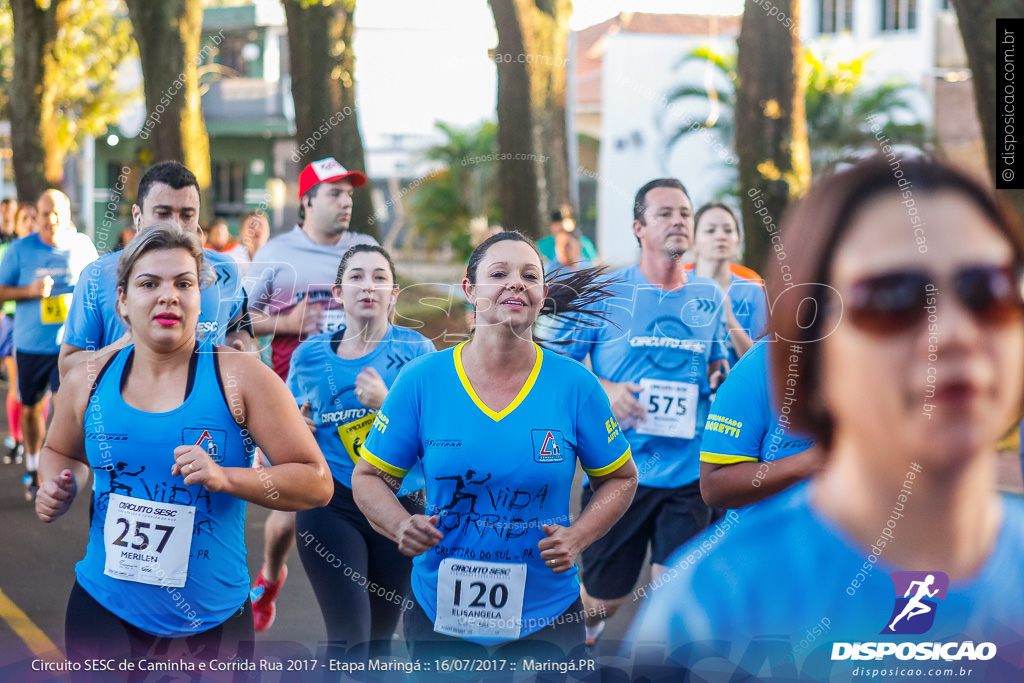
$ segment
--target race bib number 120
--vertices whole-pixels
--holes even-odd
[[[525,564],[484,562],[447,558],[442,561],[438,571],[437,614],[434,624],[435,632],[458,637],[487,637],[519,639],[522,622],[522,612],[527,568]]]
[[[196,507],[150,501],[111,493],[104,523],[105,574],[117,579],[161,586],[184,587],[186,580]]]

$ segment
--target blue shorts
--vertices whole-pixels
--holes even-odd
[[[0,315],[0,358],[8,357],[13,354],[13,343],[14,321],[13,316],[7,315]]]

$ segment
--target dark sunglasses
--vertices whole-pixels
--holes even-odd
[[[999,325],[1019,320],[1023,310],[1021,285],[1024,272],[1020,266],[1014,265],[1001,266],[981,265],[964,268],[954,273],[949,282],[937,284],[934,275],[926,271],[896,271],[864,278],[854,283],[844,301],[844,308],[852,323],[863,330],[883,334],[897,333],[913,328],[922,322],[936,303],[936,296],[947,290],[952,290],[961,304],[981,323]]]

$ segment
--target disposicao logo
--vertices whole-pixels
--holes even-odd
[[[932,628],[941,601],[945,600],[949,584],[949,577],[941,571],[895,572],[890,575],[895,591],[894,605],[884,628],[880,633],[884,635],[921,635]],[[996,655],[997,649],[994,643],[954,642],[833,642],[831,660],[876,660],[893,655],[900,660],[990,660]]]

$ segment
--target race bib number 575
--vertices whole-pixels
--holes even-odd
[[[640,383],[643,389],[638,399],[640,403],[647,411],[646,418],[635,428],[638,433],[674,438],[693,439],[695,435],[698,394],[697,384],[665,380],[642,379]]]
[[[162,586],[181,587],[185,586],[195,515],[195,507],[151,501],[111,493],[104,523],[105,574],[117,579]]]

